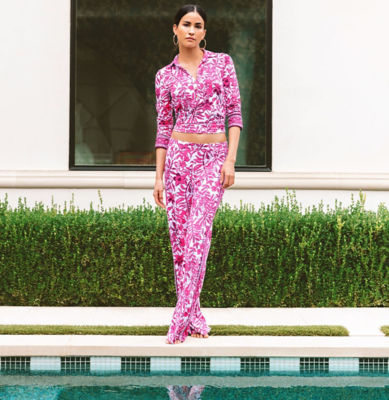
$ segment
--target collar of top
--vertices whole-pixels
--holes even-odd
[[[179,62],[178,61],[178,57],[179,53],[177,53],[170,65],[180,66]],[[204,62],[207,58],[209,54],[208,50],[206,49],[202,49],[202,50],[204,53],[203,57],[200,64]]]

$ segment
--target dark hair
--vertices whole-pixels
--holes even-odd
[[[204,21],[204,29],[207,22],[207,17],[205,12],[203,8],[200,6],[196,4],[187,4],[183,6],[177,11],[177,12],[174,18],[174,23],[178,26],[181,19],[184,15],[190,12],[196,12],[201,16]]]

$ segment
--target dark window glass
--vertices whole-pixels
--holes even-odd
[[[173,43],[173,18],[180,4],[168,1],[152,0],[145,2],[130,0],[72,0],[72,24],[70,146],[70,169],[155,169],[155,151],[156,121],[154,81],[156,70],[171,62],[178,50]],[[208,0],[201,3],[208,15],[206,39],[206,48],[211,51],[228,53],[233,58],[239,82],[244,129],[241,133],[236,165],[236,170],[270,170],[271,158],[270,136],[271,122],[271,36],[271,0]]]

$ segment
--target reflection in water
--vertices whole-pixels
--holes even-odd
[[[201,400],[200,396],[203,391],[205,387],[204,385],[197,385],[191,386],[181,385],[183,386],[175,385],[171,385],[167,386],[169,397],[172,400]]]

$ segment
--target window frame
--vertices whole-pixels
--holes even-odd
[[[88,171],[94,170],[99,171],[156,171],[156,165],[114,165],[75,165],[75,106],[76,84],[76,33],[77,19],[76,21],[77,0],[71,0],[70,5],[70,87],[69,110],[69,170]],[[246,171],[255,172],[259,171],[268,172],[272,172],[272,27],[273,5],[273,0],[265,0],[266,4],[266,66],[266,86],[265,90],[266,108],[265,135],[266,146],[265,153],[265,165],[261,166],[243,166],[235,165],[235,171]]]

